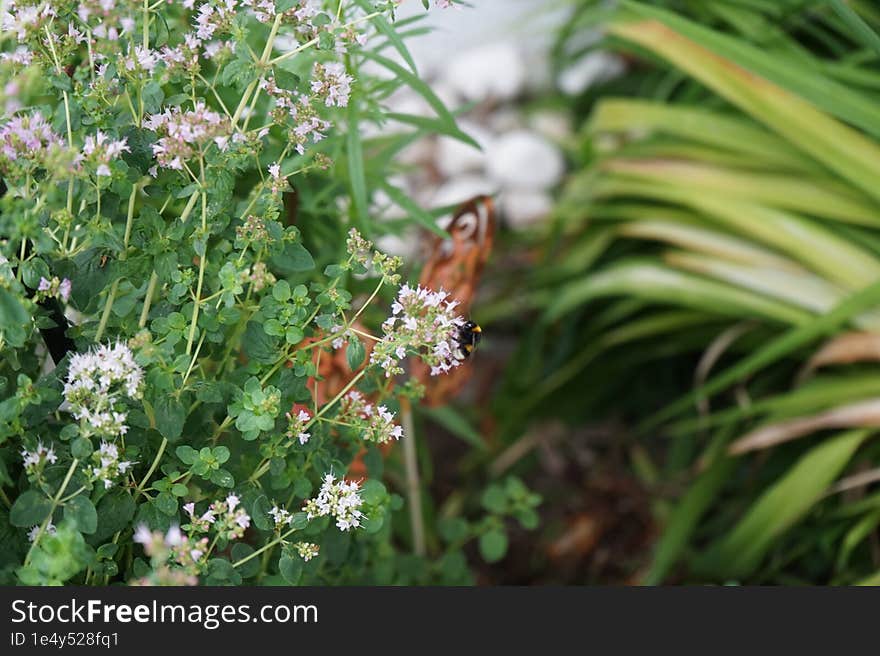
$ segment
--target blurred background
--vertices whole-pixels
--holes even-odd
[[[469,312],[484,327],[484,339],[472,361],[470,379],[449,401],[417,414],[423,472],[432,492],[425,511],[439,528],[482,488],[512,476],[543,496],[538,526],[510,521],[505,556],[488,565],[472,553],[480,584],[694,583],[844,584],[880,582],[880,448],[873,435],[880,422],[880,238],[880,66],[880,8],[867,1],[746,0],[613,2],[516,0],[482,0],[429,14],[406,42],[419,71],[481,149],[444,136],[416,140],[401,153],[393,182],[448,227],[451,207],[480,195],[490,195],[497,223]],[[393,230],[379,241],[389,251],[426,261],[423,234]],[[387,97],[388,111],[429,117],[432,111],[420,95],[404,89]],[[373,195],[373,213],[392,224],[412,210],[381,191]],[[424,14],[420,1],[402,5],[400,19]],[[376,135],[397,129],[392,122],[376,128]]]

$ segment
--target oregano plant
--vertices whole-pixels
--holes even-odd
[[[440,565],[394,560],[401,541],[391,520],[404,501],[381,482],[382,449],[406,438],[398,416],[400,398],[417,399],[421,385],[406,378],[406,359],[419,358],[439,377],[465,361],[456,337],[463,322],[453,293],[406,284],[404,263],[375,249],[370,235],[394,228],[371,218],[370,190],[386,183],[396,153],[423,134],[440,133],[466,140],[446,108],[404,63],[411,60],[394,25],[396,3],[340,0],[80,0],[8,2],[4,26],[0,136],[0,399],[0,581],[33,584],[196,584],[468,581],[460,547],[473,538],[492,560],[504,555],[503,515],[509,510],[531,521],[537,498],[515,486],[517,503],[493,502],[484,521],[452,525]],[[433,117],[394,116],[413,130],[363,143],[362,125],[384,123],[383,99],[402,84],[411,85],[436,113]],[[341,384],[321,372],[342,351],[346,367]],[[345,475],[355,458],[362,456],[375,476],[352,478]],[[364,72],[367,60],[387,71],[383,76]]]

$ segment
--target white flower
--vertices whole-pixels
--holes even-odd
[[[35,541],[40,531],[40,525],[35,525],[29,530],[28,535],[28,539],[31,543]],[[57,535],[57,530],[54,524],[50,521],[47,525],[44,533],[50,535]]]
[[[153,543],[154,536],[146,524],[141,523],[137,526],[133,536],[133,541],[145,546]]]
[[[65,403],[62,407],[80,421],[82,434],[87,437],[93,435],[110,438],[121,436],[127,432],[126,413],[114,409],[121,397],[140,398],[143,381],[143,370],[134,360],[132,352],[125,344],[119,342],[113,346],[102,345],[88,352],[74,354],[70,361],[67,378],[63,390]]]
[[[397,300],[392,304],[391,315],[383,324],[384,337],[375,345],[371,355],[371,363],[378,364],[389,377],[403,372],[400,362],[408,352],[412,352],[430,366],[432,375],[446,373],[460,364],[464,357],[457,340],[459,329],[466,321],[454,313],[459,301],[449,299],[449,294],[442,289],[436,292],[420,286],[413,288],[405,284],[399,288]]]
[[[294,546],[301,558],[306,562],[317,556],[319,553],[319,547],[317,544],[306,542],[297,542]]]
[[[399,440],[403,435],[402,427],[394,423],[394,415],[383,405],[375,407],[367,402],[360,392],[353,390],[341,398],[339,418],[343,423],[351,424],[358,430],[362,431],[362,438],[366,441],[383,444],[393,440]]]
[[[275,505],[267,513],[273,518],[276,528],[279,528],[284,525],[288,525],[293,521],[293,517],[291,513],[285,509]]]
[[[268,166],[268,170],[270,177],[270,190],[274,193],[278,193],[288,188],[286,177],[282,176],[279,163],[276,162]]]
[[[24,468],[29,476],[42,470],[46,463],[53,464],[58,460],[53,447],[45,447],[40,440],[37,445],[37,446],[32,452],[25,449],[20,452],[23,460]]]
[[[307,513],[308,520],[320,516],[332,515],[336,520],[336,526],[343,531],[359,527],[364,514],[359,509],[363,502],[358,493],[359,487],[357,482],[347,482],[343,479],[337,482],[333,474],[327,473],[318,494],[315,498],[307,501],[302,510]]]
[[[290,440],[297,439],[301,445],[305,445],[310,440],[310,433],[305,430],[306,425],[311,421],[312,417],[306,410],[300,409],[297,414],[285,413],[288,420],[288,428],[285,434]]]
[[[95,466],[91,467],[90,472],[92,480],[102,482],[105,489],[109,489],[114,483],[117,478],[123,475],[130,470],[134,463],[129,461],[121,461],[119,449],[115,444],[102,441],[98,450],[92,454],[92,459],[95,463]]]
[[[313,77],[311,83],[311,89],[314,94],[323,99],[324,103],[327,107],[343,107],[347,106],[351,90],[352,77],[345,72],[345,68],[341,63],[332,62],[327,64],[315,63],[313,70]]]

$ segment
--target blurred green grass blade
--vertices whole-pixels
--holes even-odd
[[[614,228],[602,226],[591,226],[579,240],[564,251],[555,255],[547,266],[538,267],[535,272],[534,281],[535,286],[554,285],[565,279],[590,269],[600,256],[604,254],[615,238]]]
[[[387,69],[424,99],[427,104],[433,109],[441,123],[445,128],[444,133],[456,136],[459,139],[479,149],[479,144],[470,137],[457,128],[455,118],[427,83],[397,63],[383,56],[373,52],[365,51],[361,54],[366,58],[374,61]]]
[[[880,586],[880,571],[878,571],[873,574],[855,583],[854,585],[861,586]]]
[[[750,156],[757,162],[775,169],[806,171],[822,171],[785,140],[741,116],[684,105],[670,105],[642,99],[604,98],[597,103],[589,119],[588,133],[595,135],[605,132],[640,133],[655,132]]]
[[[726,457],[723,453],[724,447],[733,431],[724,430],[714,438],[707,458],[710,464],[689,486],[686,492],[676,505],[666,524],[656,546],[650,568],[642,583],[646,585],[656,585],[661,584],[690,541],[692,535],[700,520],[715,501],[724,485],[733,473],[737,462],[735,458]]]
[[[665,10],[629,0],[624,0],[623,5],[631,16],[666,28],[663,32],[678,33],[705,53],[701,61],[672,60],[694,76],[712,85],[708,71],[715,70],[724,74],[724,69],[740,68],[750,71],[752,80],[747,82],[756,93],[756,97],[761,95],[761,81],[755,76],[760,76],[774,85],[806,100],[830,114],[859,127],[876,137],[880,137],[880,107],[869,98],[823,76],[813,67],[806,66],[802,59],[794,59],[779,52],[770,52],[746,41],[703,26]],[[671,50],[655,49],[656,44],[637,40],[640,45],[665,56],[677,47],[670,42]],[[627,37],[616,29],[620,23],[612,23],[611,33]]]
[[[659,54],[706,85],[720,95],[772,129],[796,146],[874,198],[880,200],[880,187],[876,182],[880,177],[880,147],[860,133],[819,110],[811,103],[760,77],[760,71],[743,68],[721,55],[715,39],[703,39],[711,42],[711,47],[682,35],[684,30],[691,36],[695,31],[692,23],[678,19],[673,20],[664,12],[658,12],[664,18],[614,22],[609,27],[610,32]],[[875,103],[869,103],[873,114],[858,121],[848,118],[867,131],[873,123],[874,134],[880,134],[880,111]],[[823,88],[824,104],[844,105],[844,92]],[[627,6],[654,15],[656,11],[628,1]],[[759,52],[759,56],[772,61],[772,57]],[[667,22],[675,25],[675,29],[670,27]]]
[[[752,399],[750,403],[743,406],[739,405],[715,411],[706,416],[683,419],[667,426],[665,431],[674,437],[678,435],[690,434],[702,429],[720,426],[766,415],[768,420],[779,420],[823,411],[836,405],[863,399],[880,394],[880,376],[874,373],[848,372],[838,376],[817,377],[797,388],[773,396]]]
[[[838,554],[836,565],[838,571],[844,570],[847,566],[852,552],[867,538],[874,532],[880,522],[880,510],[874,510],[863,517],[853,525],[843,538]]]
[[[707,381],[702,385],[648,418],[639,425],[639,430],[644,431],[663,423],[692,407],[697,399],[710,397],[737,382],[778,361],[796,350],[832,333],[849,322],[856,316],[880,304],[880,282],[876,282],[846,298],[827,314],[817,317],[802,325],[797,326],[784,333],[759,350]]]
[[[665,215],[665,208],[657,208],[657,220],[650,219],[636,220],[621,225],[617,232],[625,237],[657,240],[734,262],[756,266],[763,266],[800,273],[804,272],[803,268],[786,258],[746,240],[719,231],[693,225],[677,223],[659,218]]]
[[[424,134],[441,135],[446,135],[473,146],[479,150],[479,145],[468,135],[459,129],[458,127],[438,118],[426,117],[416,115],[393,112],[388,112],[382,116],[387,119],[393,120],[419,128]]]
[[[450,234],[438,226],[434,217],[428,212],[423,209],[414,201],[409,196],[386,180],[383,180],[381,185],[391,200],[407,212],[411,218],[433,233],[445,238]]]
[[[601,197],[622,196],[630,198],[641,196],[645,198],[683,204],[723,224],[726,228],[745,236],[756,239],[785,253],[811,270],[848,288],[857,288],[880,278],[880,260],[850,240],[841,237],[818,222],[790,212],[718,193],[708,194],[683,182],[661,179],[633,179],[622,177],[610,177],[596,182],[593,192]]]
[[[664,254],[663,261],[673,267],[712,278],[731,285],[760,294],[766,297],[775,298],[814,313],[823,313],[833,308],[845,295],[843,290],[828,283],[825,279],[805,271],[780,270],[773,267],[757,264],[745,264],[726,261],[713,257],[695,253],[672,251]],[[880,327],[876,322],[873,327]]]
[[[356,95],[351,96],[348,106],[348,129],[346,137],[348,171],[352,203],[353,216],[356,227],[368,236],[370,235],[368,215],[369,204],[366,179],[364,167],[363,150],[360,132],[359,103]]]
[[[794,466],[760,496],[733,530],[708,549],[695,565],[696,570],[713,578],[740,579],[747,577],[758,568],[767,552],[778,538],[805,516],[849,462],[856,451],[871,434],[870,430],[859,429],[837,434],[809,450]]]
[[[677,334],[718,319],[698,312],[673,310],[630,319],[618,327],[607,331],[594,340],[588,340],[581,349],[568,358],[565,364],[545,376],[522,402],[522,407],[525,411],[538,406],[555,392],[575,378],[595,359],[611,348],[640,340]],[[620,320],[638,308],[631,304],[632,299],[627,299],[610,308],[610,313],[594,318],[593,323],[609,323]]]
[[[389,42],[400,55],[409,67],[413,74],[418,75],[417,67],[408,48],[394,26],[392,26],[382,14],[373,16],[370,20],[376,28],[378,32],[387,38]],[[355,0],[356,4],[360,6],[367,14],[373,11],[372,3],[367,0]]]
[[[880,38],[861,17],[841,0],[829,0],[830,5],[835,12],[847,25],[851,30],[853,35],[861,41],[866,47],[871,48],[880,55]]]
[[[710,194],[717,193],[779,208],[876,228],[880,227],[880,206],[854,194],[849,187],[832,182],[772,173],[739,171],[701,163],[666,160],[647,160],[615,159],[602,163],[602,169],[637,178],[681,185]]]
[[[756,316],[789,324],[804,324],[810,321],[810,314],[792,307],[724,284],[688,274],[646,260],[619,263],[583,279],[577,280],[561,288],[546,310],[544,320],[551,323],[591,300],[608,296],[629,296],[661,303],[667,303],[733,317]]]
[[[419,411],[466,443],[482,451],[487,451],[488,447],[482,435],[457,411],[453,408],[448,406],[440,407],[421,407]]]

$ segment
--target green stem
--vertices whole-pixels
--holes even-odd
[[[268,61],[268,65],[274,65],[292,57],[301,52],[318,43],[320,39],[316,38],[301,45],[296,48]],[[376,11],[347,23],[339,29],[344,30],[360,23],[371,19],[382,14],[382,11]]]
[[[36,548],[45,532],[60,501],[77,467],[79,460],[74,458],[61,485],[52,500],[51,507],[45,519],[41,525],[27,554],[24,563],[25,568],[29,565],[34,549]]]
[[[95,337],[95,342],[100,342],[105,330],[115,299],[119,284],[120,278],[116,278],[113,282],[109,291]],[[127,257],[127,250],[129,243],[133,222],[134,211],[138,189],[138,184],[134,184],[129,199],[123,243],[123,249],[119,259],[123,262]]]
[[[151,274],[138,324],[139,328],[144,328],[147,321],[152,300],[158,280],[158,276],[155,269]]]
[[[168,443],[167,439],[163,437],[160,447],[148,471],[136,489],[135,496],[141,493],[144,489],[147,483],[156,469],[163,455]]]
[[[281,24],[283,13],[277,13],[258,65],[261,70],[259,77],[251,82],[245,90],[235,111],[231,121],[233,130],[235,129],[243,111],[250,99],[250,96],[262,81],[265,67],[269,59],[275,39]]]
[[[349,327],[353,324],[364,311],[372,302],[381,289],[385,281],[383,276],[380,280],[378,284],[370,296],[367,300],[359,309],[356,314],[352,317],[348,323]]]
[[[323,406],[321,410],[313,416],[311,420],[305,425],[303,430],[307,429],[312,425],[349,391],[366,373],[367,369],[365,368],[356,374],[352,379],[336,396]]]
[[[200,259],[196,295],[187,341],[186,350],[187,355],[191,354],[201,302],[201,296],[205,270],[207,259],[207,242],[206,240],[205,250]],[[207,196],[206,192],[202,191],[202,230],[207,240]]]
[[[267,550],[272,548],[276,545],[283,542],[288,536],[300,529],[294,528],[281,535],[273,541],[268,543],[264,546],[232,564],[233,567],[238,567]]]

